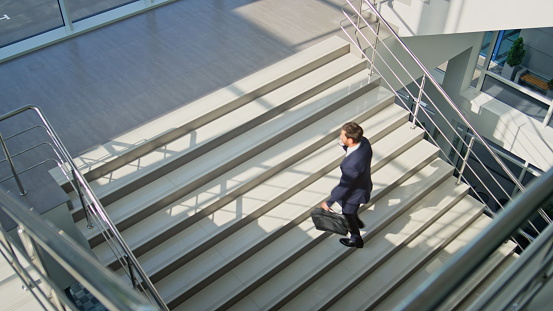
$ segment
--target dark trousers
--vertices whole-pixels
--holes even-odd
[[[343,214],[348,222],[350,227],[350,239],[354,242],[361,240],[361,237],[359,227],[360,227],[362,223],[357,214],[349,214],[343,213]]]

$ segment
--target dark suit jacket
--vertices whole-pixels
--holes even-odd
[[[340,166],[342,173],[339,184],[332,190],[330,199],[326,202],[330,207],[335,201],[342,206],[343,212],[348,214],[357,213],[357,209],[360,205],[368,202],[370,198],[370,193],[373,187],[371,175],[372,148],[367,138],[363,137],[358,149],[352,152],[349,156],[345,157]]]

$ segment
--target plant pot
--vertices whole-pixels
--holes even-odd
[[[501,76],[507,79],[512,81],[514,76],[518,71],[520,68],[520,66],[516,66],[512,67],[506,63],[505,63],[501,73]]]

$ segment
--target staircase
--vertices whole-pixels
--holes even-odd
[[[254,310],[277,309],[291,310],[324,309],[336,310],[373,309],[389,310],[491,221],[482,212],[483,205],[468,195],[468,186],[456,183],[451,166],[438,157],[438,149],[423,139],[423,131],[408,124],[408,112],[394,103],[394,94],[379,85],[380,79],[375,76],[369,77],[365,61],[349,52],[349,43],[333,37],[182,108],[75,159],[102,203],[170,309],[177,310]],[[347,249],[338,242],[339,236],[316,230],[309,216],[311,210],[325,200],[340,178],[339,165],[345,153],[337,144],[341,124],[353,120],[360,123],[373,146],[373,189],[371,201],[361,209],[360,217],[367,226],[361,231],[366,244],[363,249]],[[467,304],[497,270],[513,258],[514,245],[509,242],[493,256],[480,273],[466,284],[444,310]],[[76,193],[70,193],[74,204],[73,217],[98,259],[126,280],[126,275],[97,230],[88,229]],[[58,171],[52,171],[60,184],[66,189]]]

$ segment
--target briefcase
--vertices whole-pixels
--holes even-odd
[[[316,229],[323,231],[331,232],[336,233],[342,235],[346,235],[349,231],[349,225],[347,221],[343,215],[332,211],[328,211],[322,208],[316,207],[311,211],[311,217],[315,225]]]

